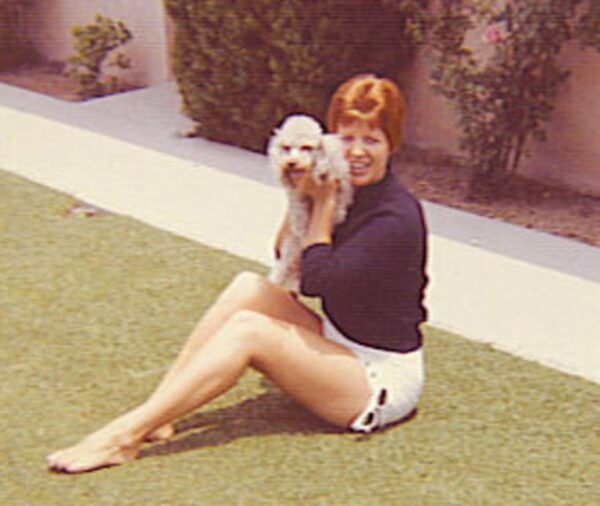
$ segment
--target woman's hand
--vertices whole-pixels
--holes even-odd
[[[311,199],[313,205],[318,205],[330,201],[335,201],[337,190],[339,186],[339,181],[325,177],[323,180],[318,183],[311,177],[306,177],[302,183],[301,190],[302,193]]]

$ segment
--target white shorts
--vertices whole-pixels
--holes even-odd
[[[359,344],[345,337],[326,317],[323,321],[323,332],[326,338],[344,346],[354,352],[364,366],[372,393],[371,397],[364,410],[351,425],[349,429],[362,432],[370,432],[391,423],[399,421],[409,415],[415,408],[423,389],[424,381],[424,358],[422,349],[407,353],[403,353],[381,350]]]

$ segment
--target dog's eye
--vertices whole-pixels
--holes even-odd
[[[302,145],[300,149],[301,149],[301,151],[310,153],[311,152],[314,150],[314,147],[310,145]]]

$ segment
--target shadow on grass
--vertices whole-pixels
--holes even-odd
[[[274,386],[268,385],[267,391],[254,398],[246,400],[234,405],[211,411],[197,413],[176,423],[176,436],[169,441],[155,444],[142,450],[139,457],[143,458],[160,456],[197,450],[202,448],[220,446],[242,438],[251,438],[276,434],[351,435],[355,437],[355,441],[360,442],[368,441],[377,434],[381,434],[413,419],[418,414],[416,409],[398,423],[390,425],[370,434],[352,433],[321,420]]]
[[[224,408],[194,414],[176,423],[176,434],[174,439],[143,449],[140,454],[140,458],[179,453],[207,447],[223,445],[242,438],[279,434],[339,434],[345,432],[340,429],[319,419],[274,386],[267,386],[268,390],[258,396]]]

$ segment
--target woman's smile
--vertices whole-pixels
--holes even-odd
[[[352,161],[350,164],[351,176],[354,178],[359,178],[364,176],[368,172],[370,168],[370,164],[363,161]]]

